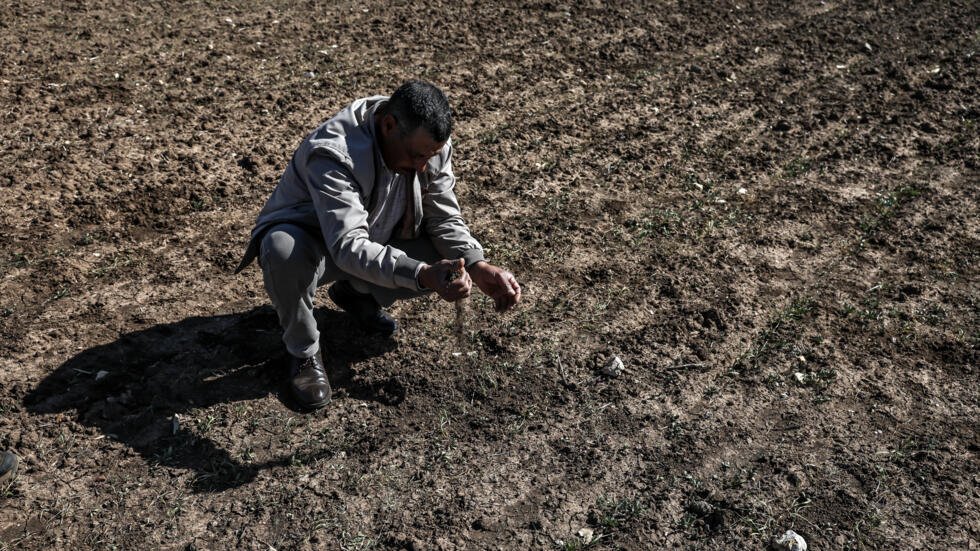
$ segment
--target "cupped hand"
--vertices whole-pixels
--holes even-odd
[[[482,292],[494,300],[496,312],[510,311],[521,299],[521,288],[513,274],[496,266],[481,261],[472,265],[469,270],[473,280]]]
[[[443,299],[450,302],[454,302],[470,296],[472,285],[472,279],[464,268],[464,259],[450,260],[444,259],[434,264],[423,266],[419,275],[419,281],[423,287],[434,291]]]

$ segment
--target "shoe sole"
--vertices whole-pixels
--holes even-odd
[[[300,402],[294,395],[292,399],[296,400],[297,404],[304,408],[313,410],[320,409],[328,405],[332,401],[332,397],[320,402],[313,404],[306,403]]]

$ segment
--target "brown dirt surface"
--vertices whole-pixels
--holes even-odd
[[[980,4],[974,1],[640,2],[230,2],[6,1],[0,5],[0,384],[0,446],[22,457],[18,478],[0,490],[0,549],[358,549],[762,549],[772,537],[792,528],[815,549],[976,549],[980,536],[980,357],[980,130]],[[285,352],[256,267],[232,276],[256,215],[303,135],[355,98],[385,93],[409,78],[427,78],[447,91],[456,113],[456,168],[465,215],[493,261],[515,272],[525,291],[519,309],[500,317],[482,294],[471,297],[465,339],[456,339],[453,307],[432,297],[395,305],[403,331],[389,344],[362,336],[321,291],[317,311],[337,397],[321,412],[298,412],[283,398]],[[609,379],[598,370],[617,355],[627,371]]]

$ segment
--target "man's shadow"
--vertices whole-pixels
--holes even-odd
[[[131,447],[148,462],[196,471],[196,491],[219,491],[250,482],[261,469],[289,463],[289,456],[261,464],[245,464],[180,422],[179,413],[216,404],[260,398],[275,392],[286,407],[302,412],[290,398],[287,385],[288,363],[276,314],[270,307],[260,307],[241,314],[191,318],[126,334],[115,341],[80,352],[58,368],[25,397],[25,404],[31,413],[76,413],[79,422]],[[362,335],[346,314],[321,308],[317,313],[324,353],[335,397],[343,396],[395,405],[404,398],[404,387],[395,380],[362,385],[352,378],[352,365],[391,350],[394,343]]]

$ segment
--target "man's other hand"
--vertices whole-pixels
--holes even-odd
[[[471,292],[472,282],[470,275],[464,269],[464,262],[462,258],[455,260],[442,260],[435,264],[423,266],[419,274],[419,281],[422,287],[433,290],[446,301],[453,302],[469,297]],[[458,277],[453,278],[454,274]]]
[[[472,279],[484,294],[494,299],[496,312],[502,312],[509,311],[520,301],[521,289],[515,278],[511,273],[482,261],[470,265],[469,272]]]

